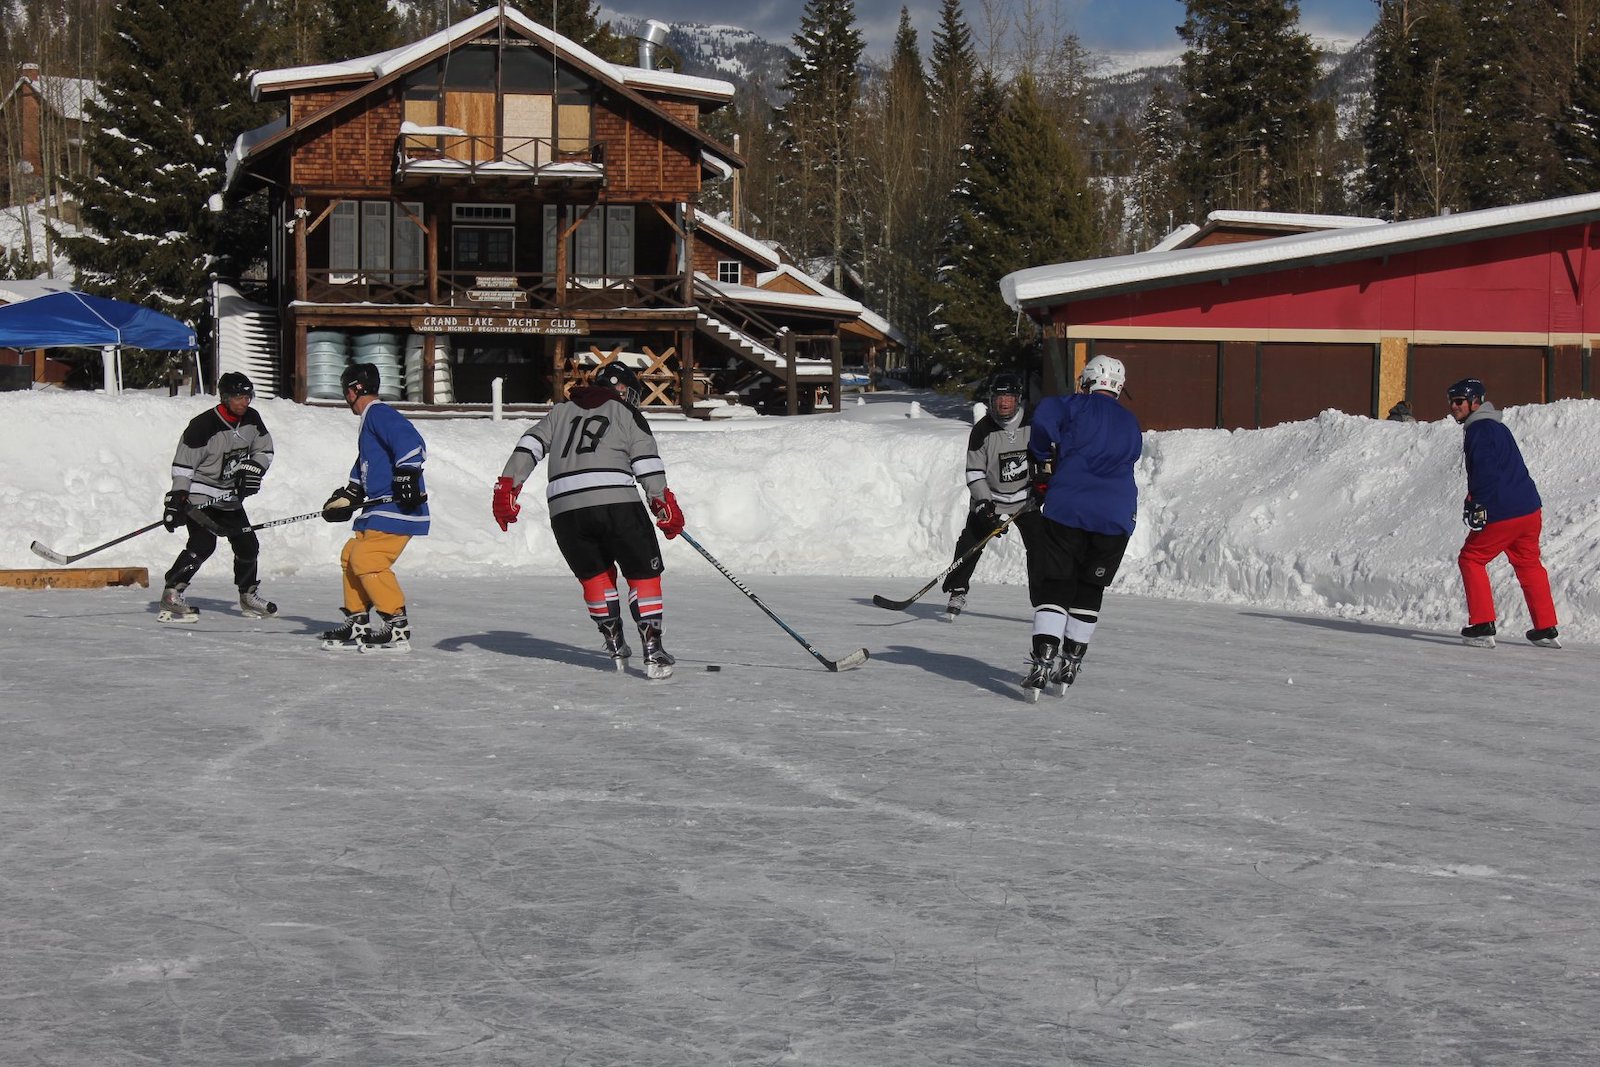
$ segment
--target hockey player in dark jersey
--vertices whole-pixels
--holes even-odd
[[[257,493],[274,456],[272,439],[257,411],[250,406],[255,394],[250,379],[240,372],[227,372],[218,379],[219,404],[190,421],[180,439],[172,462],[171,488],[164,498],[163,524],[169,532],[185,526],[189,539],[166,575],[157,618],[164,622],[193,623],[199,612],[184,597],[186,588],[217,546],[218,534],[227,537],[234,556],[234,575],[241,611],[248,617],[271,617],[278,609],[259,595],[258,563],[259,543],[243,505],[244,499]],[[205,507],[205,525],[192,518],[190,508]]]
[[[1023,409],[1023,383],[1016,374],[1004,373],[994,376],[989,393],[988,411],[974,426],[969,436],[965,475],[971,499],[967,520],[957,540],[953,559],[958,560],[979,544],[1009,516],[1017,516],[1013,523],[1021,530],[1025,546],[1031,544],[1039,522],[1038,513],[1031,509],[1019,515],[1029,499],[1028,422]],[[949,594],[946,621],[954,621],[965,606],[971,578],[984,550],[980,547],[945,578],[941,588]]]
[[[579,387],[521,436],[493,490],[492,515],[503,531],[518,519],[520,489],[540,461],[549,461],[547,497],[552,531],[564,559],[581,584],[586,606],[618,671],[632,654],[624,636],[617,585],[618,572],[628,582],[630,612],[638,626],[647,675],[653,679],[669,677],[675,660],[662,645],[663,600],[660,577],[664,568],[650,517],[638,497],[642,485],[659,528],[671,539],[684,529],[684,516],[666,480],[665,469],[648,423],[636,407],[642,388],[633,369],[614,361],[598,369],[591,384]]]

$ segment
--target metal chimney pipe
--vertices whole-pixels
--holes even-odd
[[[639,38],[638,67],[654,70],[657,48],[665,42],[670,29],[669,25],[652,18],[646,20],[644,32]]]

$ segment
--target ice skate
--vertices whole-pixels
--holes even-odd
[[[612,659],[614,667],[619,672],[624,671],[628,660],[631,656],[631,650],[625,639],[621,619],[610,618],[603,620],[598,620],[597,624],[603,639],[606,654]]]
[[[368,612],[353,612],[342,608],[345,618],[343,623],[322,633],[322,650],[358,652],[369,624]]]
[[[1052,680],[1056,672],[1059,643],[1056,639],[1042,635],[1035,635],[1033,639],[1033,647],[1029,671],[1022,681],[1021,686],[1024,699],[1031,703],[1036,703],[1040,694]]]
[[[259,582],[240,589],[239,603],[242,614],[249,618],[266,618],[276,616],[278,609],[277,605],[261,597],[258,592]]]
[[[672,675],[675,658],[665,651],[661,641],[661,626],[657,623],[644,623],[639,626],[642,649],[642,656],[648,677],[652,679],[665,679]]]
[[[1063,646],[1061,659],[1052,679],[1055,686],[1057,696],[1064,696],[1067,690],[1075,681],[1081,669],[1083,660],[1088,648],[1087,643],[1067,640]]]
[[[410,633],[408,619],[404,607],[392,615],[375,610],[376,621],[370,622],[361,640],[360,650],[363,654],[374,653],[405,653],[410,651]]]
[[[1552,626],[1547,628],[1527,630],[1525,634],[1526,639],[1531,643],[1540,647],[1558,649],[1562,647],[1559,641],[1559,632],[1557,627]]]
[[[198,621],[199,611],[188,603],[183,595],[187,585],[165,587],[160,602],[156,620],[165,623],[191,624]]]
[[[963,610],[966,604],[967,598],[966,590],[952,592],[947,605],[944,621],[953,623]]]
[[[1495,647],[1496,626],[1493,621],[1466,626],[1460,631],[1463,644],[1476,647],[1491,648]]]

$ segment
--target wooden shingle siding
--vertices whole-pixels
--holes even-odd
[[[675,137],[653,116],[638,116],[639,122],[631,121],[632,116],[598,105],[594,112],[595,137],[606,147],[607,197],[612,200],[649,199],[680,200],[697,194],[700,189],[700,168],[697,151],[691,152],[691,146],[681,143],[681,135]]]
[[[346,112],[342,121],[317,130],[294,153],[290,181],[297,185],[316,187],[338,186],[355,191],[387,192],[391,189],[394,148],[401,124],[400,103],[392,97],[377,97],[363,102],[357,110]]]

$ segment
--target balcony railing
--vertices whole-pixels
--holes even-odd
[[[437,302],[429,299],[430,290],[425,272],[414,270],[363,271],[308,269],[306,300],[315,303],[368,303],[384,305],[430,305],[558,311],[683,307],[683,275],[569,276],[564,290],[558,289],[557,275],[545,272],[507,272],[490,275],[477,272],[440,272],[437,284]]]
[[[584,137],[517,137],[472,135],[461,132],[430,132],[403,132],[397,139],[395,153],[395,178],[457,176],[471,179],[494,176],[560,177],[565,180],[604,180],[604,145]]]

